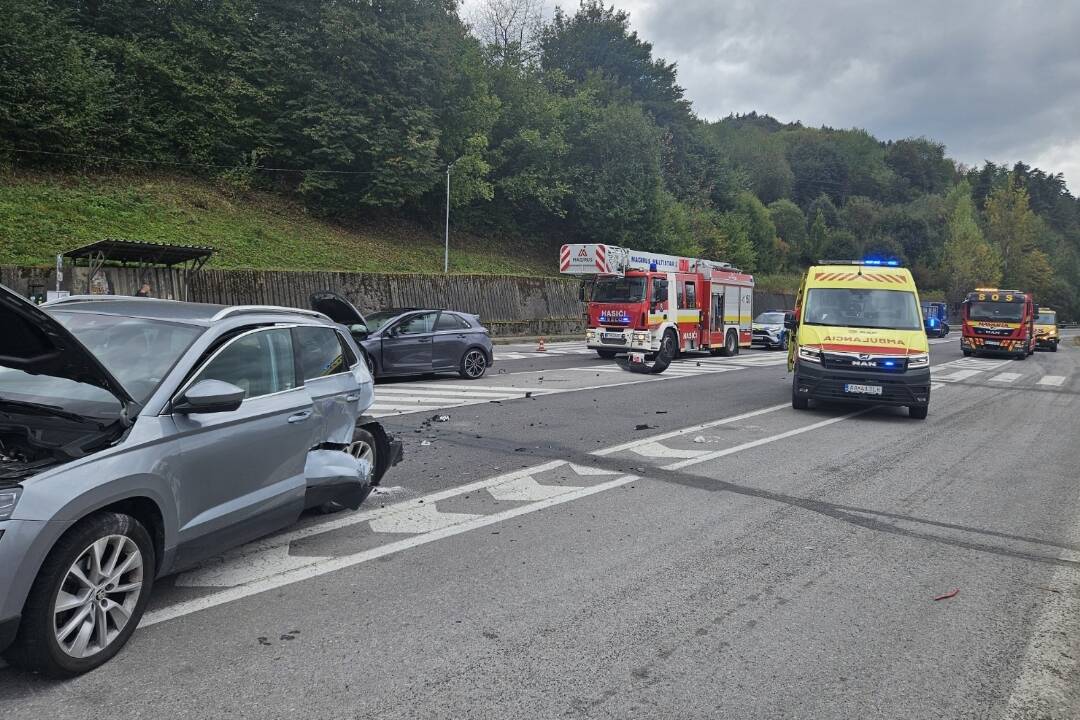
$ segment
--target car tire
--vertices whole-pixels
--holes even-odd
[[[731,357],[739,354],[738,334],[733,330],[729,330],[725,337],[725,343],[721,351],[721,355],[725,357]]]
[[[1057,352],[1058,350],[1058,342],[1054,342],[1050,344],[1049,348],[1050,352]]]
[[[794,378],[792,385],[792,408],[796,410],[807,410],[809,407],[809,399],[798,395],[797,390],[797,378]]]
[[[778,349],[786,352],[788,349],[788,337],[786,333],[785,333],[782,338],[781,342]]]
[[[467,350],[462,357],[459,368],[459,374],[463,379],[470,380],[476,380],[482,378],[486,372],[488,365],[487,356],[481,349],[473,347]]]
[[[678,355],[678,345],[677,336],[674,331],[669,329],[664,333],[659,351],[655,355],[650,372],[654,374],[659,374],[668,368],[671,363]]]
[[[962,349],[962,355],[965,357],[969,357],[973,355],[973,354],[972,350]]]
[[[54,677],[71,677],[93,670],[108,661],[121,650],[137,627],[149,600],[156,571],[156,558],[154,544],[148,531],[137,519],[125,514],[100,512],[83,519],[69,530],[53,547],[39,571],[26,601],[16,639],[4,656],[13,665]],[[56,611],[61,601],[71,607]],[[103,555],[95,561],[95,549]]]
[[[927,404],[922,406],[908,406],[908,413],[910,418],[922,420],[927,418],[928,413],[928,408]]]
[[[364,492],[361,503],[367,499],[374,487],[378,468],[378,444],[376,439],[368,430],[358,427],[354,429],[352,441],[345,451],[359,458],[366,458],[371,464],[372,481]],[[319,505],[316,510],[323,514],[332,514],[345,510],[346,506],[340,502],[331,500]]]
[[[612,359],[616,357],[617,352],[612,350],[596,350],[597,354],[600,358],[605,359]]]

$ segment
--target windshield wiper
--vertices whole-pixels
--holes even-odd
[[[107,427],[104,424],[86,416],[66,411],[59,407],[40,403],[10,400],[11,399],[0,398],[0,411],[5,407],[19,408],[21,410],[29,410],[37,414],[44,415],[49,415],[86,424],[93,424],[101,428]]]

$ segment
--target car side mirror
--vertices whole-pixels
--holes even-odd
[[[364,324],[358,323],[349,326],[350,333],[355,337],[362,338],[366,338],[370,333],[369,328]]]
[[[797,325],[798,323],[797,318],[794,312],[785,312],[784,317],[784,326],[786,329],[793,330],[797,329]]]
[[[173,406],[174,412],[185,414],[194,413],[214,413],[231,412],[240,408],[246,394],[244,390],[232,384],[218,380],[208,379],[197,382],[186,391]]]

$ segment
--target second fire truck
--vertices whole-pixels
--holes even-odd
[[[652,363],[651,370],[660,373],[679,352],[706,351],[723,355],[734,355],[751,345],[754,277],[725,263],[639,251],[606,244],[569,244],[561,246],[560,272],[592,279],[587,316],[587,345],[602,357],[611,358],[621,353],[627,354],[631,367]]]

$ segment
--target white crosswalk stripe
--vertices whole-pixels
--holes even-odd
[[[1022,377],[1023,374],[1006,372],[1007,373],[1001,373],[989,378],[989,382],[1012,383]]]
[[[1054,386],[1061,387],[1067,378],[1064,376],[1047,375],[1037,381],[1037,385]]]
[[[488,402],[520,399],[530,396],[537,396],[551,394],[557,390],[538,388],[511,388],[479,387],[465,385],[439,384],[418,382],[376,386],[375,402],[367,413],[374,417],[379,417],[425,411],[431,411],[484,403]]]

